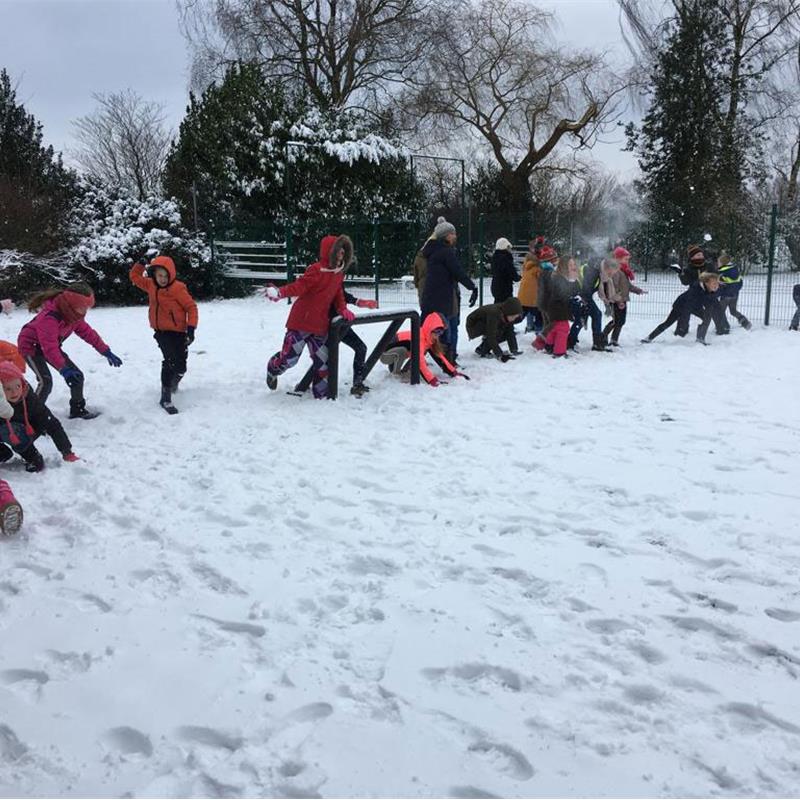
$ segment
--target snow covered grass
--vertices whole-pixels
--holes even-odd
[[[628,322],[618,354],[585,353],[561,363],[530,351],[508,365],[478,360],[462,340],[463,368],[473,378],[437,388],[402,386],[378,366],[367,397],[328,403],[286,396],[303,367],[286,374],[275,394],[263,385],[264,361],[280,344],[287,306],[247,300],[205,304],[176,418],[157,408],[158,351],[146,327],[146,308],[92,310],[90,318],[126,364],[117,371],[79,341],[65,348],[87,373],[88,402],[105,413],[93,422],[63,420],[82,463],[63,464],[49,441],[40,442],[48,470],[28,476],[18,461],[3,470],[26,510],[23,534],[0,543],[0,796],[597,796],[796,795],[800,770],[800,565],[797,408],[800,335],[778,330],[734,331],[706,348],[666,335],[651,346],[637,344],[653,320]],[[14,340],[25,313],[0,319],[0,337]],[[63,415],[67,388],[58,382],[49,406]]]

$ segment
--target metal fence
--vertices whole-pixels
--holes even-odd
[[[412,281],[414,257],[431,233],[431,224],[419,220],[308,219],[284,225],[266,225],[261,228],[226,233],[226,242],[234,239],[280,243],[286,248],[286,272],[276,272],[275,280],[290,280],[302,273],[306,265],[317,260],[320,238],[330,233],[346,233],[354,242],[356,262],[348,272],[348,285],[356,295],[375,297],[382,305],[417,306],[417,295]],[[783,221],[777,207],[773,207],[764,221],[764,235],[759,238],[758,246],[740,259],[733,253],[744,279],[738,307],[753,323],[788,325],[795,311],[792,289],[800,280],[800,266],[793,257],[792,242],[781,225]],[[520,268],[529,241],[538,230],[531,214],[472,215],[466,231],[461,231],[458,246],[462,260],[481,289],[481,303],[489,301],[490,261],[496,240],[502,236],[512,242],[517,263]],[[633,252],[633,265],[637,273],[637,284],[648,291],[646,295],[632,296],[629,313],[636,317],[657,318],[666,316],[674,300],[684,289],[674,272],[641,264],[638,254]],[[564,252],[573,252],[580,261],[599,246],[577,233],[560,241],[543,231]]]

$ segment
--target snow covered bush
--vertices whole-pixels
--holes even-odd
[[[0,250],[0,298],[10,298],[19,305],[23,304],[29,296],[39,289],[51,284],[63,283],[75,278],[75,274],[69,266],[69,260],[65,251],[60,251],[44,256],[16,250]]]

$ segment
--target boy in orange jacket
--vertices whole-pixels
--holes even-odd
[[[130,271],[130,280],[149,295],[149,322],[154,331],[154,337],[163,355],[161,374],[161,392],[160,405],[169,414],[178,414],[178,409],[172,404],[172,394],[177,388],[186,371],[187,366],[188,346],[193,342],[198,321],[197,305],[183,282],[176,280],[176,268],[173,260],[166,256],[156,256],[147,267],[141,263],[134,264]]]

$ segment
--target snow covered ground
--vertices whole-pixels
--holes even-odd
[[[798,399],[800,335],[774,329],[739,330],[705,348],[667,334],[650,347],[637,344],[654,320],[631,320],[616,354],[585,353],[558,363],[529,349],[513,363],[479,361],[462,342],[463,368],[473,378],[437,388],[401,386],[379,366],[368,398],[325,403],[286,395],[302,369],[288,373],[275,394],[264,387],[264,361],[280,344],[287,306],[246,299],[205,304],[176,418],[156,406],[159,358],[142,308],[92,310],[90,318],[126,364],[116,371],[78,340],[65,348],[87,373],[88,402],[104,411],[99,420],[63,421],[83,462],[65,465],[49,441],[40,442],[48,469],[28,476],[19,461],[2,469],[26,510],[24,532],[0,545],[0,795],[5,796],[574,796],[796,796],[800,791],[800,518]],[[0,319],[0,338],[14,339],[27,314]],[[65,417],[67,388],[59,381],[49,405]]]

